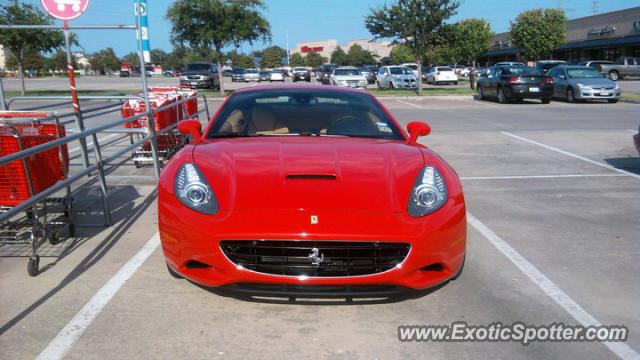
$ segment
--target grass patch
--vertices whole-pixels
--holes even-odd
[[[640,93],[628,92],[623,92],[622,95],[622,99],[624,100],[639,101],[640,103]]]

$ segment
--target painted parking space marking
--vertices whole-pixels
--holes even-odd
[[[84,306],[74,317],[57,335],[39,355],[37,360],[51,360],[64,358],[68,352],[109,302],[128,280],[160,245],[159,233],[156,233],[112,278],[108,280],[105,284]]]
[[[422,109],[422,107],[418,105],[404,101],[400,100],[396,100],[396,102],[397,102],[407,105],[417,108]]]
[[[467,211],[467,219],[469,224],[480,233],[495,247],[515,265],[535,284],[549,297],[566,311],[577,321],[584,326],[602,326],[600,322],[585,310],[575,301],[531,263],[512,247],[503,239],[471,214]],[[625,343],[617,342],[603,342],[604,345],[621,359],[640,359],[640,354]]]
[[[525,142],[542,147],[546,149],[566,155],[601,167],[636,178],[640,179],[640,175],[631,172],[616,168],[607,164],[602,163],[573,153],[550,146],[536,141],[503,131],[502,134]]]
[[[523,179],[545,179],[568,178],[578,178],[601,177],[626,177],[631,176],[628,174],[568,174],[564,175],[534,175],[512,176],[496,176],[474,177],[460,177],[461,180],[500,180]]]

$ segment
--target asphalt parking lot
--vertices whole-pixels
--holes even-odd
[[[34,279],[27,276],[25,258],[7,256],[0,246],[0,325],[2,359],[51,358],[64,353],[70,359],[117,358],[215,358],[282,357],[348,359],[371,358],[580,358],[584,359],[637,358],[640,350],[640,281],[640,235],[640,159],[631,139],[638,126],[640,105],[626,103],[610,104],[527,103],[503,105],[477,101],[469,97],[433,97],[421,99],[382,99],[384,103],[403,125],[412,120],[425,120],[432,126],[432,134],[420,140],[454,166],[463,182],[469,217],[467,262],[459,279],[415,298],[369,303],[248,301],[226,296],[168,276],[158,244],[154,184],[151,169],[138,169],[126,161],[108,175],[117,224],[107,229],[81,228],[78,237],[51,249],[52,256],[41,260],[44,272]],[[630,336],[627,343],[536,343],[525,346],[515,343],[403,343],[398,340],[398,325],[447,325],[455,321],[482,324],[523,322],[529,324],[612,324],[629,326]],[[99,222],[97,185],[90,186],[77,195],[83,223]],[[210,100],[212,112],[221,101]],[[97,118],[93,125],[109,119]]]

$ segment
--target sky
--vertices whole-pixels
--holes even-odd
[[[244,44],[239,50],[247,52],[273,44],[285,48],[288,40],[289,48],[293,48],[298,42],[328,39],[337,39],[340,44],[352,39],[371,38],[364,25],[364,19],[371,10],[393,0],[263,0],[266,6],[264,16],[271,23],[272,39],[270,44],[260,43],[252,45]],[[522,11],[534,8],[547,7],[562,7],[570,19],[592,15],[594,8],[594,1],[590,0],[463,0],[456,16],[451,21],[472,17],[480,17],[488,21],[496,33],[508,31],[511,21]],[[72,25],[109,25],[134,23],[134,0],[91,0],[86,13],[78,19],[71,22]],[[119,56],[136,50],[135,32],[127,30],[83,30],[78,32],[80,43],[85,52],[91,53],[112,46]],[[149,11],[149,26],[151,47],[171,51],[170,34],[170,23],[165,17],[167,9],[173,1],[169,0],[147,0]],[[640,0],[596,0],[598,12],[606,12],[640,5]],[[41,7],[39,0],[19,0],[25,2]],[[1,5],[14,0],[0,0]]]

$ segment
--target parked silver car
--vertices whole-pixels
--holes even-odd
[[[562,65],[549,70],[547,75],[553,78],[554,84],[554,97],[565,99],[569,102],[573,102],[590,99],[607,100],[611,103],[617,103],[622,93],[621,88],[613,81],[592,67],[582,66],[574,66]]]
[[[384,66],[379,69],[377,77],[377,83],[379,88],[417,88],[417,78],[410,68],[399,66]]]

